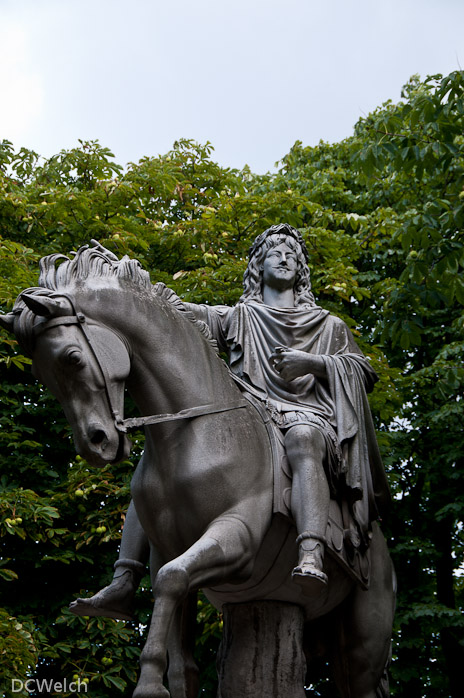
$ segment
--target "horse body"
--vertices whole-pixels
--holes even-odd
[[[240,523],[253,541],[253,553],[257,550],[259,539],[270,523],[272,488],[272,475],[269,461],[263,460],[269,449],[265,441],[266,436],[260,423],[246,422],[247,413],[244,409],[242,414],[233,416],[228,413],[197,418],[186,424],[149,428],[148,445],[132,479],[131,490],[138,516],[146,533],[164,559],[168,560],[181,554],[203,535],[206,529],[219,520]],[[250,455],[258,465],[262,465],[263,471],[258,478],[248,468]],[[236,426],[244,440],[234,445],[232,434]],[[254,507],[260,509],[249,516]],[[253,444],[247,453],[247,443]]]
[[[184,420],[147,426],[144,454],[134,474],[131,489],[137,513],[149,538],[166,561],[184,552],[218,519],[239,521],[250,537],[254,555],[265,530],[269,527],[272,495],[272,480],[270,448],[265,428],[250,405]],[[193,407],[210,404],[220,407],[242,403],[241,395],[223,362],[219,360],[210,340],[194,328],[186,315],[161,296],[153,294],[142,305],[145,312],[134,312],[134,298],[122,293],[116,305],[124,311],[112,319],[112,329],[126,338],[131,359],[131,370],[126,382],[128,389],[142,414],[174,413]],[[114,291],[111,295],[114,304]]]
[[[134,695],[138,698],[165,698],[170,695],[163,686],[169,631],[178,607],[192,590],[203,587],[218,607],[226,600],[235,602],[267,598],[301,604],[309,620],[328,612],[345,599],[352,599],[339,618],[338,625],[350,627],[351,642],[337,645],[345,658],[337,670],[341,695],[374,698],[388,657],[392,612],[385,612],[385,602],[393,608],[392,568],[380,531],[375,527],[371,553],[372,567],[370,591],[362,591],[329,558],[327,562],[330,582],[326,592],[316,599],[307,598],[289,576],[297,554],[294,529],[289,521],[272,521],[273,483],[270,442],[266,429],[253,406],[244,401],[225,365],[217,356],[210,340],[198,329],[161,286],[141,288],[89,277],[85,284],[78,284],[44,298],[23,297],[30,309],[46,321],[36,323],[33,368],[60,401],[73,430],[77,450],[88,462],[97,466],[127,457],[129,444],[120,427],[125,382],[142,415],[172,413],[206,404],[228,409],[196,417],[146,426],[145,451],[132,479],[132,494],[137,514],[154,550],[152,574],[155,602],[148,638],[141,656],[141,676]],[[368,658],[362,646],[369,642]],[[372,629],[371,614],[377,621]]]

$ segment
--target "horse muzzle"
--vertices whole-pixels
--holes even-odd
[[[96,467],[102,467],[109,463],[117,463],[125,459],[129,456],[131,447],[131,442],[124,433],[115,429],[113,425],[109,428],[98,422],[93,422],[87,426],[86,434],[84,439],[75,439],[76,443],[76,449],[81,456],[86,459],[88,463]]]

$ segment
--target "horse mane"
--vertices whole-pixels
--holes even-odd
[[[92,278],[106,279],[120,286],[130,285],[154,294],[172,305],[190,321],[208,341],[218,354],[218,346],[207,325],[186,308],[178,296],[161,282],[152,285],[148,271],[144,270],[138,260],[131,259],[126,255],[120,259],[96,241],[92,240],[93,248],[86,245],[71,253],[70,257],[57,253],[43,257],[40,261],[39,287],[27,288],[27,294],[41,296],[64,292],[75,286],[82,286],[82,282]],[[15,316],[14,331],[20,345],[28,356],[32,356],[34,345],[34,331],[37,324],[44,321],[26,306],[20,295],[16,301],[13,310]]]
[[[147,271],[143,270],[139,261],[130,258],[126,255],[120,260],[112,253],[96,241],[92,240],[94,247],[86,245],[71,253],[73,257],[68,257],[62,254],[53,254],[40,259],[40,267],[39,286],[56,291],[59,291],[91,278],[100,278],[117,281],[120,285],[126,283],[131,283],[148,290],[152,285]]]

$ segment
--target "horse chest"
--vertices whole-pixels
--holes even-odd
[[[245,412],[237,426],[238,415],[196,419],[178,426],[153,431],[142,459],[132,480],[132,493],[137,510],[146,530],[150,529],[151,540],[181,535],[183,543],[186,537],[197,539],[211,523],[226,512],[236,512],[243,508],[243,502],[255,494],[259,498],[264,490],[269,489],[270,471],[262,439],[258,439],[252,420],[246,420]]]

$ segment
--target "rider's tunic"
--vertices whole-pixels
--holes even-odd
[[[376,440],[366,393],[372,389],[377,377],[369,362],[360,351],[345,323],[318,306],[306,304],[292,308],[274,308],[255,301],[250,301],[233,306],[189,306],[197,316],[208,324],[221,349],[229,355],[231,370],[257,393],[266,404],[275,422],[283,431],[298,423],[312,424],[324,434],[328,448],[327,476],[332,496],[349,496],[355,516],[362,531],[368,531],[370,521],[376,518],[389,498],[388,487]],[[322,379],[309,374],[285,382],[268,359],[278,345],[322,356],[328,377]]]

